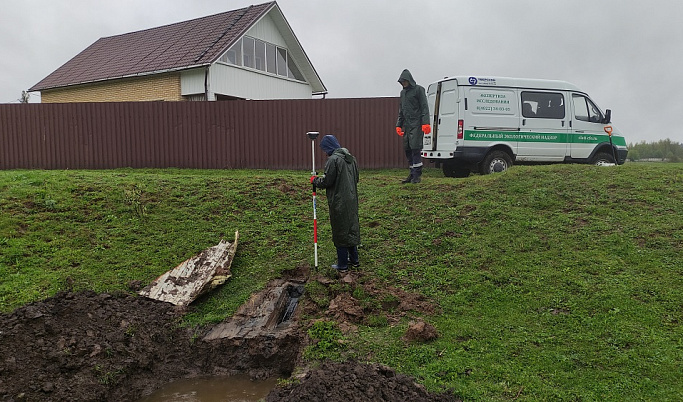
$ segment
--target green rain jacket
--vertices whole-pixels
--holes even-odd
[[[317,177],[314,182],[315,186],[326,190],[333,241],[335,247],[350,247],[360,245],[360,229],[358,211],[358,201],[357,184],[359,180],[359,176],[356,159],[346,148],[337,148],[327,160],[323,177]]]
[[[421,86],[416,84],[409,70],[405,69],[400,76],[398,81],[407,80],[410,84],[407,88],[403,88],[400,94],[400,103],[396,127],[400,127],[404,130],[403,143],[405,150],[412,149],[422,149],[423,143],[423,133],[421,127],[426,124],[430,124],[429,111],[425,89]]]

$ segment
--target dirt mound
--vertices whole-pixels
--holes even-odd
[[[405,334],[404,339],[409,342],[426,342],[431,341],[439,337],[435,327],[423,321],[419,320],[418,321],[409,322],[409,327]]]
[[[188,336],[182,331],[177,329],[177,317],[169,304],[149,301],[145,299],[88,292],[80,294],[61,293],[52,298],[20,308],[11,314],[0,317],[2,332],[0,336],[0,399],[51,400],[108,400],[112,384],[126,383],[130,374],[154,370],[155,366],[171,359],[181,351],[173,345],[187,344]],[[117,396],[125,400],[127,396],[123,389]]]
[[[385,401],[409,401],[413,402],[430,401],[438,402],[461,401],[455,395],[431,393],[409,377],[399,374],[388,368],[377,364],[364,364],[353,362],[336,363],[326,362],[316,369],[307,373],[299,383],[277,388],[267,396],[266,402],[273,402],[286,401],[291,402],[300,401],[313,402],[317,401],[326,402],[370,401],[374,402]]]

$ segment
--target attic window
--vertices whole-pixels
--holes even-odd
[[[287,53],[287,68],[288,76],[289,78],[293,78],[297,80],[303,81],[304,79],[302,75],[294,62],[293,58],[291,58],[289,53]]]
[[[268,43],[266,46],[266,58],[267,72],[274,74],[278,73],[277,72],[277,66],[276,57],[277,49],[275,45]]]
[[[254,38],[244,37],[243,42],[242,50],[243,56],[243,66],[248,67],[255,68],[255,59]]]
[[[241,38],[235,45],[231,47],[225,55],[221,57],[220,61],[235,65],[241,65],[242,55],[241,45],[243,44]],[[239,64],[238,62],[239,59]]]
[[[219,61],[234,65],[247,67],[273,74],[301,81],[306,81],[289,53],[286,49],[264,41],[250,37],[244,36],[233,45],[219,60]]]

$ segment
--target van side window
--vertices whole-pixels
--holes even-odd
[[[577,94],[573,94],[574,113],[576,120],[579,120],[589,122],[600,123],[603,119],[603,115],[599,108],[589,99],[587,97]]]
[[[523,91],[521,94],[522,108],[522,115],[526,118],[539,118],[562,119],[565,117],[565,109],[564,96],[560,93]]]

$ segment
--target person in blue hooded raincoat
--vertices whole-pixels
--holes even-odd
[[[358,210],[358,199],[357,184],[359,180],[359,174],[356,159],[346,148],[342,148],[335,136],[331,135],[325,135],[320,143],[320,147],[328,156],[325,166],[324,176],[320,177],[312,176],[311,181],[316,187],[325,189],[329,208],[329,213],[333,242],[337,250],[337,263],[331,266],[341,272],[348,270],[349,265],[359,267],[358,245],[360,245],[360,230]]]
[[[409,70],[405,69],[401,74],[398,81],[403,87],[400,94],[400,103],[396,127],[396,131],[399,136],[403,137],[403,146],[410,168],[410,175],[401,183],[419,183],[421,179],[423,164],[421,154],[423,143],[423,134],[430,134],[431,130],[428,104],[425,89],[416,83]]]

